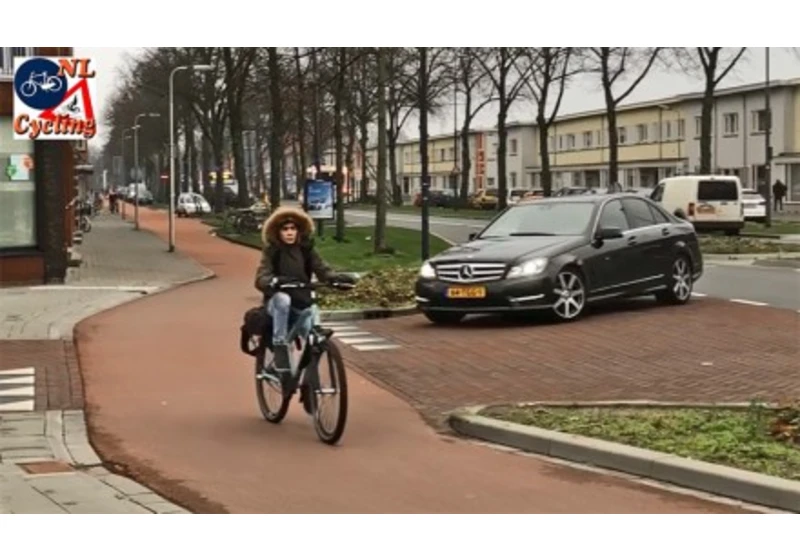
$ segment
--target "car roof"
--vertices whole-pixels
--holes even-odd
[[[585,194],[566,197],[553,197],[541,199],[527,200],[519,203],[517,206],[525,206],[550,203],[554,202],[567,204],[567,203],[590,202],[598,204],[606,200],[630,197],[646,198],[634,193],[626,193],[600,194]]]

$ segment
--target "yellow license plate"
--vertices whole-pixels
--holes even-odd
[[[715,214],[717,209],[713,206],[709,205],[700,205],[702,206],[698,206],[697,211],[698,214]]]
[[[475,287],[450,287],[447,292],[447,297],[453,299],[482,299],[486,297],[486,288],[482,286]]]

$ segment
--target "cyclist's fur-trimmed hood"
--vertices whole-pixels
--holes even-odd
[[[276,210],[264,223],[262,230],[262,240],[265,245],[272,244],[278,244],[280,240],[279,234],[282,227],[285,223],[290,222],[294,223],[298,229],[299,237],[299,241],[306,240],[314,233],[314,222],[306,212],[299,208],[283,207]]]

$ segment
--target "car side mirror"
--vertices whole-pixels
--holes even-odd
[[[598,229],[595,236],[595,240],[600,241],[622,238],[623,236],[623,231],[621,228],[613,227],[605,227]]]
[[[473,232],[468,234],[468,240],[471,241],[475,240],[477,237],[477,233]]]

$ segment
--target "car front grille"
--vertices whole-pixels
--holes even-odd
[[[472,283],[489,282],[499,280],[504,277],[506,269],[506,265],[502,263],[482,263],[471,262],[467,263],[456,263],[440,264],[434,265],[439,279],[447,282],[462,283]]]

